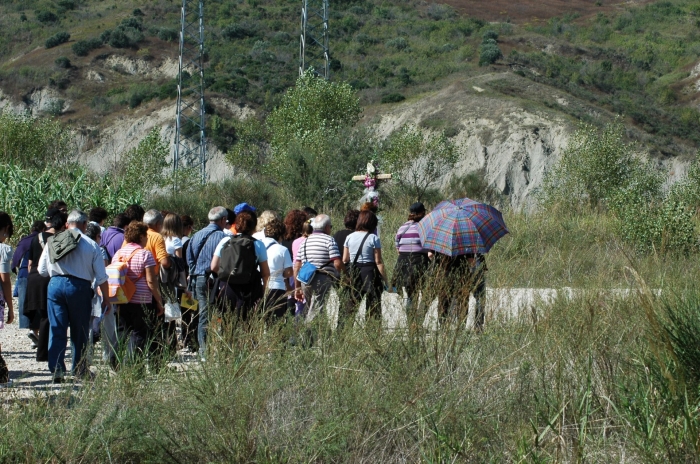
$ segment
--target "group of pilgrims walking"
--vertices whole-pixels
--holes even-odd
[[[475,330],[482,331],[484,322],[485,265],[483,253],[445,254],[427,247],[419,226],[428,211],[420,201],[410,206],[407,221],[396,230],[393,244],[399,254],[391,280],[384,264],[376,205],[370,201],[357,210],[349,210],[343,219],[344,229],[333,233],[330,217],[309,207],[291,210],[283,217],[272,211],[258,212],[253,206],[243,202],[230,210],[220,205],[209,210],[206,226],[193,233],[194,219],[168,211],[147,210],[135,204],[113,217],[110,226],[104,227],[109,213],[99,206],[85,213],[56,200],[49,205],[44,218],[33,223],[30,234],[20,239],[14,251],[7,241],[14,235],[11,215],[0,211],[0,329],[6,318],[8,324],[15,320],[14,296],[18,302],[19,328],[28,330],[28,342],[36,352],[36,362],[46,363],[55,383],[64,382],[68,374],[84,380],[95,376],[90,369],[94,344],[101,343],[103,360],[116,370],[125,363],[147,360],[150,369],[161,369],[180,349],[196,353],[205,362],[211,322],[227,316],[234,324],[247,324],[258,319],[268,326],[285,323],[303,327],[309,314],[325,310],[332,289],[339,295],[338,324],[336,331],[353,326],[360,303],[365,300],[367,318],[381,324],[383,292],[403,293],[409,330],[422,329],[430,297],[438,298],[438,321],[444,324],[450,314],[466,315],[470,292],[476,298]],[[121,283],[130,282],[130,290],[115,304],[115,292],[125,290],[112,281],[114,268],[126,270]],[[72,345],[72,367],[68,369],[64,360],[68,341],[68,328]],[[17,274],[13,288],[10,274]]]

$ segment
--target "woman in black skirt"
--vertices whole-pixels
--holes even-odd
[[[383,260],[380,239],[374,232],[377,228],[378,219],[373,211],[362,211],[359,215],[356,226],[356,231],[348,236],[344,244],[343,261],[349,263],[348,270],[350,275],[351,295],[351,302],[344,314],[340,315],[338,325],[341,329],[350,317],[354,317],[354,310],[360,302],[362,298],[366,296],[366,309],[367,317],[381,322],[381,298],[383,289],[387,282]]]
[[[423,248],[420,239],[418,231],[418,224],[426,215],[425,206],[419,201],[410,206],[408,220],[398,229],[395,239],[395,245],[399,253],[392,284],[399,290],[403,287],[407,293],[406,304],[406,310],[410,327],[414,325],[422,326],[425,315],[416,308],[411,307],[418,296],[421,281],[427,269],[429,262],[429,250]]]
[[[47,293],[50,277],[44,277],[39,274],[38,269],[39,260],[49,237],[65,229],[67,214],[56,208],[47,210],[46,219],[47,230],[38,234],[33,240],[29,250],[27,288],[24,305],[25,313],[32,315],[30,327],[31,331],[28,335],[37,346],[36,362],[48,362],[49,322],[47,308]]]

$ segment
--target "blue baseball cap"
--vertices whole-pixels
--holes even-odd
[[[256,212],[256,208],[246,203],[242,203],[237,205],[234,207],[234,213],[237,215],[241,213],[242,212],[246,211],[254,213]]]

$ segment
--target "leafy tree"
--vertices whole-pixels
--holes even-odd
[[[335,204],[340,201],[347,201],[352,188],[349,183],[351,176],[361,170],[371,156],[371,141],[353,129],[361,114],[359,99],[347,83],[330,82],[314,76],[313,71],[309,70],[297,80],[296,86],[286,92],[279,107],[274,110],[267,119],[267,129],[270,135],[270,153],[264,154],[261,128],[255,128],[253,121],[243,134],[244,142],[239,148],[234,147],[234,152],[243,154],[243,158],[255,162],[255,157],[265,156],[266,160],[257,162],[258,169],[271,181],[280,183],[296,195],[297,199],[314,204]]]
[[[695,247],[695,235],[691,211],[684,199],[678,193],[665,196],[663,191],[664,175],[658,168],[640,158],[632,145],[625,143],[623,136],[624,129],[620,121],[608,125],[601,131],[590,125],[582,125],[572,138],[568,147],[552,171],[545,175],[542,192],[543,205],[549,208],[559,205],[566,207],[582,207],[607,208],[619,221],[618,229],[621,238],[641,251],[678,251],[685,252]]]
[[[542,187],[543,201],[551,203],[565,203],[597,207],[616,196],[620,190],[630,185],[639,185],[639,175],[644,171],[632,145],[626,144],[623,139],[624,128],[620,122],[605,126],[602,132],[592,125],[582,124],[572,137],[567,148],[563,153],[561,158],[551,171],[546,174]],[[648,200],[658,197],[661,185],[659,181],[647,182],[643,191],[637,188],[637,194],[646,196]]]
[[[235,128],[237,141],[226,154],[226,158],[229,164],[242,169],[253,174],[263,174],[263,167],[269,153],[270,137],[266,124],[253,117],[249,117],[241,121],[235,123]]]
[[[450,173],[458,160],[459,152],[456,146],[442,133],[428,133],[415,126],[406,125],[391,135],[387,141],[387,146],[382,158],[384,170],[391,170],[398,185],[409,195],[419,201],[424,198],[429,189],[437,187],[444,176]]]
[[[170,180],[165,170],[169,165],[167,161],[170,152],[168,144],[161,137],[158,128],[154,128],[139,142],[138,146],[124,153],[119,161],[115,165],[113,170],[115,183],[122,183],[128,191],[135,192],[144,197],[150,195],[155,189],[167,186]]]
[[[65,129],[58,121],[46,118],[34,118],[28,113],[17,115],[9,112],[0,113],[0,159],[5,163],[14,164],[22,168],[36,168],[40,169],[71,164],[76,161],[77,150],[69,130]]]

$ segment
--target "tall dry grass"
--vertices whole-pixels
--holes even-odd
[[[315,318],[310,327],[315,336],[313,347],[288,342],[301,328],[293,321],[268,327],[259,320],[248,326],[224,323],[213,337],[207,363],[189,363],[184,370],[143,374],[139,366],[126,367],[109,377],[102,368],[95,382],[76,389],[69,385],[58,395],[39,392],[26,402],[8,398],[0,412],[0,454],[2,461],[115,462],[330,462],[465,462],[498,461],[526,462],[697,461],[697,394],[693,347],[700,296],[691,291],[695,266],[691,256],[631,256],[612,239],[611,221],[598,214],[554,218],[508,214],[512,236],[497,245],[489,259],[491,285],[575,286],[584,290],[571,299],[562,297],[549,304],[539,304],[512,318],[488,319],[482,335],[453,326],[409,335],[370,323],[331,332],[324,317]],[[623,286],[634,289],[630,297],[615,297],[598,289]],[[404,218],[399,213],[386,215],[383,238]],[[647,289],[662,288],[661,298]]]

